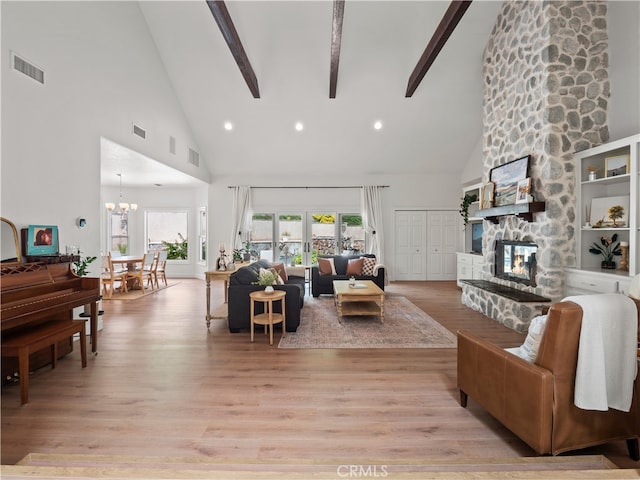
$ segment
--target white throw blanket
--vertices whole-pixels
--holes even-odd
[[[633,385],[637,370],[637,339],[638,313],[634,302],[629,298],[620,294],[598,294],[567,297],[564,301],[571,301],[579,305],[583,310],[574,395],[574,404],[580,409],[605,411],[611,408],[626,412],[630,410],[633,393]]]

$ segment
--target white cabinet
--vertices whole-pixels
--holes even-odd
[[[640,219],[638,194],[639,180],[640,134],[586,150],[575,154],[576,182],[576,268],[566,270],[566,294],[622,291],[627,292],[631,277],[640,273],[640,261],[638,250]],[[600,244],[602,237],[611,239],[615,234],[618,242],[628,245],[628,271],[620,271],[622,256],[613,256],[617,265],[615,270],[601,269],[602,256],[588,252],[593,243]],[[621,204],[625,210],[623,219],[617,219],[615,226],[608,216],[608,208]],[[595,171],[595,178],[590,175],[590,171]]]
[[[465,253],[458,252],[457,255],[457,282],[458,286],[461,286],[460,280],[477,279],[483,279],[483,273],[484,259],[482,255]]]
[[[576,269],[567,269],[565,278],[566,288],[566,296],[599,293],[624,293],[628,295],[631,279],[628,275],[620,273],[616,274],[609,273],[605,273],[598,271],[587,271]]]

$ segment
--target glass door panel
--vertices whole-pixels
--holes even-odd
[[[251,257],[273,261],[273,250],[274,214],[254,214],[252,218],[252,225],[249,234],[249,248]]]
[[[336,213],[312,213],[308,228],[310,229],[310,236],[312,243],[311,248],[309,253],[319,255],[333,255],[339,253],[336,244],[337,233],[336,230]]]
[[[358,214],[340,214],[340,253],[343,254],[356,255],[365,253],[365,233],[362,222],[362,215]]]
[[[305,227],[304,229],[305,219],[304,213],[281,213],[278,217],[278,243],[277,247],[278,255],[278,260],[286,265],[301,264],[304,257]]]

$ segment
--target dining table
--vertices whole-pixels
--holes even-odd
[[[139,255],[125,255],[117,257],[111,257],[111,261],[115,269],[117,264],[122,267],[126,265],[126,269],[129,271],[133,271],[137,268],[141,268],[141,266],[144,260],[144,254]],[[135,289],[135,278],[127,278],[127,289]]]

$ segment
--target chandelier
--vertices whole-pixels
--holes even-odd
[[[119,202],[117,206],[118,210],[116,210],[116,204],[112,202],[106,202],[105,205],[106,209],[110,212],[117,211],[121,211],[119,212],[127,213],[130,209],[132,212],[137,210],[138,205],[134,203],[130,204],[122,201],[122,174],[120,173],[116,175],[119,177],[120,190],[119,188]]]

